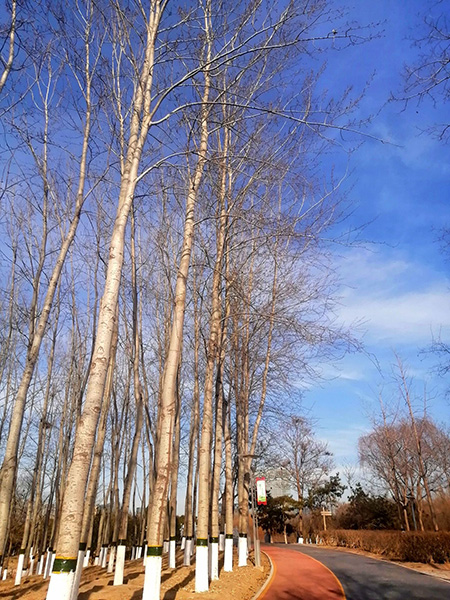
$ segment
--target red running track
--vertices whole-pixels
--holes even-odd
[[[265,553],[269,555],[273,565],[273,572],[270,581],[257,600],[342,600],[346,598],[341,584],[333,572],[318,561],[304,554],[291,550],[287,547],[277,547],[265,545],[263,549]]]

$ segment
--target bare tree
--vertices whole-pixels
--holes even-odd
[[[413,39],[414,47],[418,49],[418,56],[415,61],[405,66],[404,81],[404,93],[395,98],[406,103],[413,101],[420,103],[430,101],[435,106],[448,103],[450,96],[450,45],[449,12],[450,6],[448,0],[441,0],[433,1],[426,1],[426,10],[423,14],[421,23],[418,27]],[[441,140],[447,141],[450,126],[448,122],[432,125],[431,132]]]
[[[95,436],[108,368],[123,261],[125,229],[134,195],[142,152],[148,133],[152,117],[150,110],[154,62],[154,51],[160,20],[166,4],[152,2],[146,22],[146,33],[145,56],[132,104],[133,114],[130,125],[125,167],[121,182],[118,205],[110,246],[110,252],[104,293],[100,310],[98,327],[94,352],[89,374],[89,379],[83,411],[77,430],[72,461],[69,471],[66,491],[62,508],[60,533],[58,541],[58,554],[61,558],[54,567],[47,597],[50,600],[55,599],[68,598],[72,592],[73,574],[76,566],[76,554],[81,532],[82,518],[82,508]]]
[[[14,57],[17,14],[17,0],[12,0],[11,7],[11,18],[7,28],[8,42],[6,46],[7,50],[6,56],[0,55],[1,62],[3,67],[3,71],[0,76],[0,95],[12,68]]]
[[[17,454],[26,399],[33,375],[46,329],[57,287],[67,254],[75,236],[85,198],[85,185],[87,174],[87,158],[91,127],[92,110],[91,101],[91,88],[96,62],[91,63],[91,29],[93,14],[92,2],[88,4],[84,18],[85,28],[83,34],[85,52],[83,70],[85,85],[82,91],[85,102],[85,115],[82,148],[81,152],[78,183],[75,201],[75,206],[67,234],[62,238],[59,252],[48,281],[45,297],[38,317],[37,309],[38,293],[45,258],[47,231],[46,214],[50,193],[47,168],[47,138],[45,133],[43,154],[42,158],[35,155],[42,177],[44,210],[43,219],[43,232],[39,265],[35,278],[34,294],[31,304],[29,338],[25,366],[15,400],[11,419],[7,445],[0,473],[0,548],[5,543],[9,509],[13,491],[14,480],[17,470]],[[41,94],[46,119],[45,132],[48,125],[48,95],[44,88]]]
[[[407,378],[407,374],[404,366],[400,358],[397,356],[397,361],[399,384],[399,389],[403,399],[407,406],[414,438],[416,449],[417,459],[419,466],[420,477],[423,483],[425,490],[428,504],[435,531],[439,530],[435,514],[433,502],[427,475],[423,456],[421,439],[419,435],[413,410],[409,384]]]

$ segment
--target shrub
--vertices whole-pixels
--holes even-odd
[[[428,563],[439,563],[450,562],[450,532],[409,532],[387,531],[357,530],[331,530],[325,532],[321,532],[320,536],[325,544],[363,550],[377,554],[393,560]]]

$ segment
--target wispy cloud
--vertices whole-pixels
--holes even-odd
[[[433,272],[427,265],[409,262],[396,255],[395,251],[374,253],[358,251],[348,256],[341,267],[343,277],[349,284],[343,292],[339,317],[347,324],[354,322],[363,322],[367,338],[371,342],[382,342],[395,345],[407,342],[419,345],[426,343],[430,340],[432,330],[436,331],[440,328],[450,329],[450,303],[449,282],[442,274]]]
[[[349,381],[360,381],[364,379],[364,374],[361,370],[354,368],[349,368],[341,364],[337,365],[329,363],[327,363],[320,366],[320,375],[326,380],[330,380],[337,379]]]
[[[328,443],[329,447],[333,454],[336,464],[357,463],[357,455],[358,441],[360,437],[369,431],[367,424],[356,424],[351,426],[342,428],[327,428],[320,432],[324,442]]]

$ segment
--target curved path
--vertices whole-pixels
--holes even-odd
[[[314,558],[292,551],[291,547],[271,545],[264,545],[264,550],[270,557],[273,567],[272,577],[267,586],[257,598],[259,600],[342,600],[346,597],[339,581],[329,569]]]
[[[270,584],[261,597],[265,600],[333,600],[340,598],[351,600],[450,600],[450,583],[391,563],[348,552],[332,550],[310,545],[270,546],[265,544],[264,549],[273,561],[276,572]],[[280,570],[282,578],[276,578]],[[332,577],[335,582],[332,586]],[[323,569],[327,572],[325,576]]]

